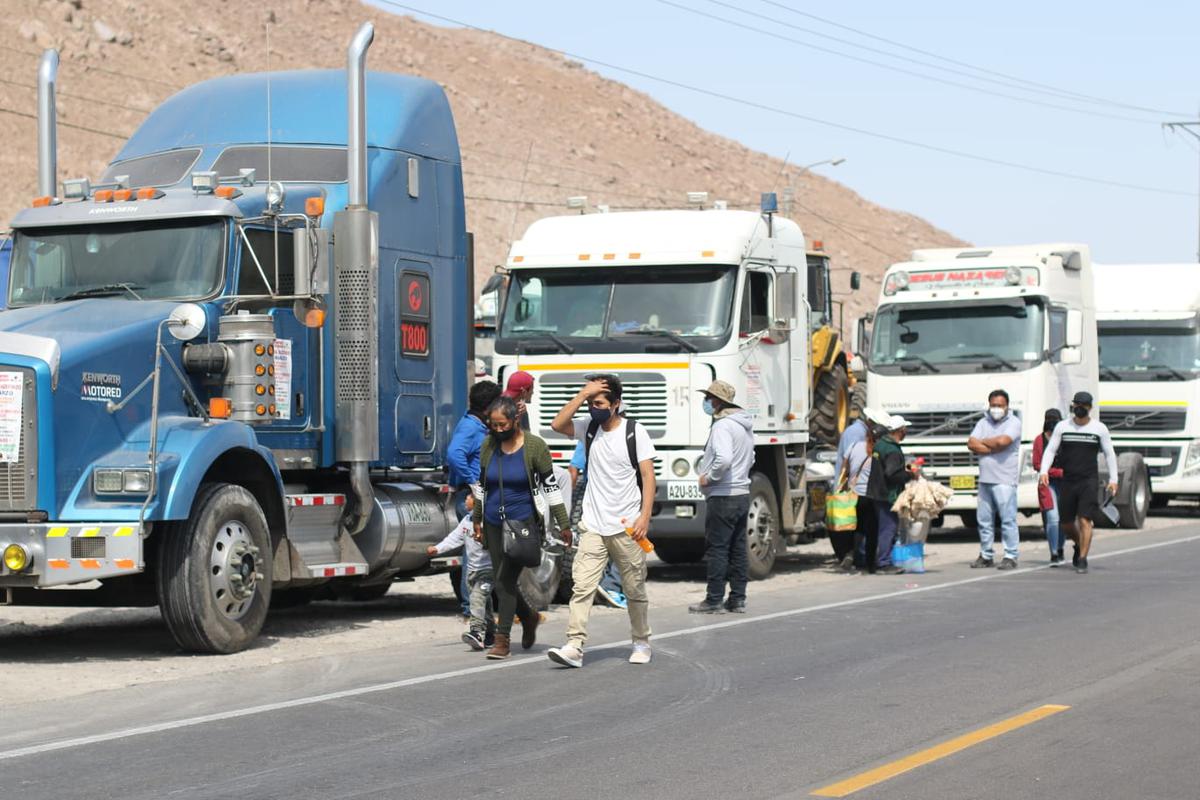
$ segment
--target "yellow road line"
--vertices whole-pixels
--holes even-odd
[[[574,372],[609,372],[647,370],[685,369],[690,365],[686,362],[597,362],[593,363],[542,363],[534,364],[518,363],[519,370],[528,371],[547,371],[568,370]]]
[[[966,749],[973,746],[1066,710],[1071,707],[1064,705],[1044,705],[1035,709],[963,735],[831,785],[812,792],[812,796],[840,798]]]
[[[1102,401],[1098,404],[1103,407],[1121,407],[1119,406],[1134,408],[1142,406],[1151,407],[1185,407],[1188,405],[1187,401],[1178,401],[1168,400],[1164,401],[1152,400],[1134,400],[1124,401],[1115,400],[1111,401]]]

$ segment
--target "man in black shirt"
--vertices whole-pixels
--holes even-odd
[[[1061,525],[1075,543],[1074,565],[1077,573],[1085,573],[1089,570],[1087,560],[1093,532],[1093,521],[1099,510],[1097,492],[1099,480],[1098,455],[1103,450],[1107,463],[1109,493],[1115,495],[1117,491],[1117,459],[1107,427],[1102,423],[1089,417],[1094,398],[1087,392],[1077,392],[1072,401],[1072,418],[1062,421],[1055,427],[1042,459],[1039,480],[1043,486],[1049,483],[1048,470],[1052,464],[1063,468],[1058,497]]]

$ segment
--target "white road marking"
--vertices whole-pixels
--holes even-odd
[[[211,723],[340,700],[530,664],[547,665],[545,658],[540,654],[522,658],[311,696],[86,736],[54,741],[0,752],[0,761],[193,727]],[[680,637],[810,613],[919,594],[1048,569],[1049,563],[1005,572],[997,572],[943,583],[876,594],[862,597],[695,626],[654,635],[655,641]],[[1089,556],[1092,561],[1192,542],[1200,540],[1200,534],[1188,537],[1138,546]],[[588,647],[589,652],[630,646],[626,640]]]

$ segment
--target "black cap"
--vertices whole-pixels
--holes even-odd
[[[1085,391],[1080,391],[1075,394],[1072,403],[1074,404],[1090,406],[1093,404],[1093,396],[1089,393]]]

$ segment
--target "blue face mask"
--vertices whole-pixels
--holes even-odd
[[[712,400],[707,397],[703,399],[702,408],[705,414],[710,416],[715,413],[715,409]]]
[[[591,407],[589,411],[592,421],[602,425],[611,419],[613,413],[611,408],[599,408]]]

